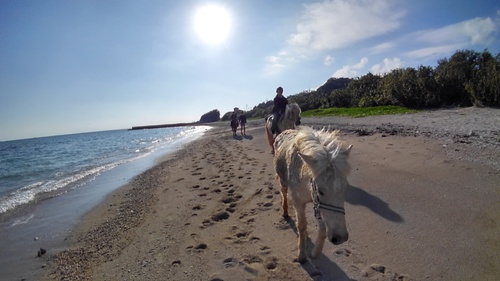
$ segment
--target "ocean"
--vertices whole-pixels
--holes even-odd
[[[30,259],[35,258],[39,249],[44,247],[56,251],[68,233],[78,222],[80,218],[98,204],[111,192],[130,181],[133,177],[153,166],[160,157],[175,151],[185,144],[199,137],[211,127],[205,126],[188,126],[168,128],[140,130],[117,130],[46,137],[0,142],[0,276],[17,278],[15,270],[19,270],[19,264],[33,269],[40,265]]]

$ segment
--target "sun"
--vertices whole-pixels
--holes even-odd
[[[195,14],[194,21],[194,27],[196,32],[202,41],[210,45],[219,45],[225,41],[230,31],[231,23],[231,19],[228,11],[224,7],[217,5],[211,4],[198,8]]]

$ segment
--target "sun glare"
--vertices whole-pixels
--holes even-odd
[[[231,21],[230,16],[227,10],[221,6],[215,5],[207,5],[197,9],[194,20],[194,25],[196,32],[202,41],[208,44],[213,45],[217,45],[223,43],[226,39],[229,33],[230,29]]]

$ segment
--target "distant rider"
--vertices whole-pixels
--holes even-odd
[[[273,116],[272,124],[271,129],[272,134],[274,134],[279,131],[278,130],[277,125],[278,121],[280,118],[285,112],[288,101],[283,95],[283,88],[279,86],[276,90],[276,95],[274,99],[274,105],[272,110]]]

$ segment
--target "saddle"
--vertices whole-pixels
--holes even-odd
[[[269,120],[271,123],[272,124],[274,117],[273,115],[269,115],[266,120]],[[282,114],[277,122],[277,123],[282,122],[286,115]],[[295,124],[297,126],[301,125],[301,118],[299,115],[298,119]],[[276,130],[275,133],[276,135],[281,133],[278,126],[276,126]],[[272,129],[271,127],[270,129]]]
[[[276,129],[274,133],[276,135],[280,134],[282,132],[279,129],[278,123],[279,123],[280,121],[281,123],[284,118],[284,114],[281,114],[279,120],[277,120],[276,124],[276,128],[274,129]],[[268,116],[267,120],[271,122],[271,128],[270,128],[272,131],[272,125],[274,121],[274,117],[275,116],[271,115],[269,116]]]

